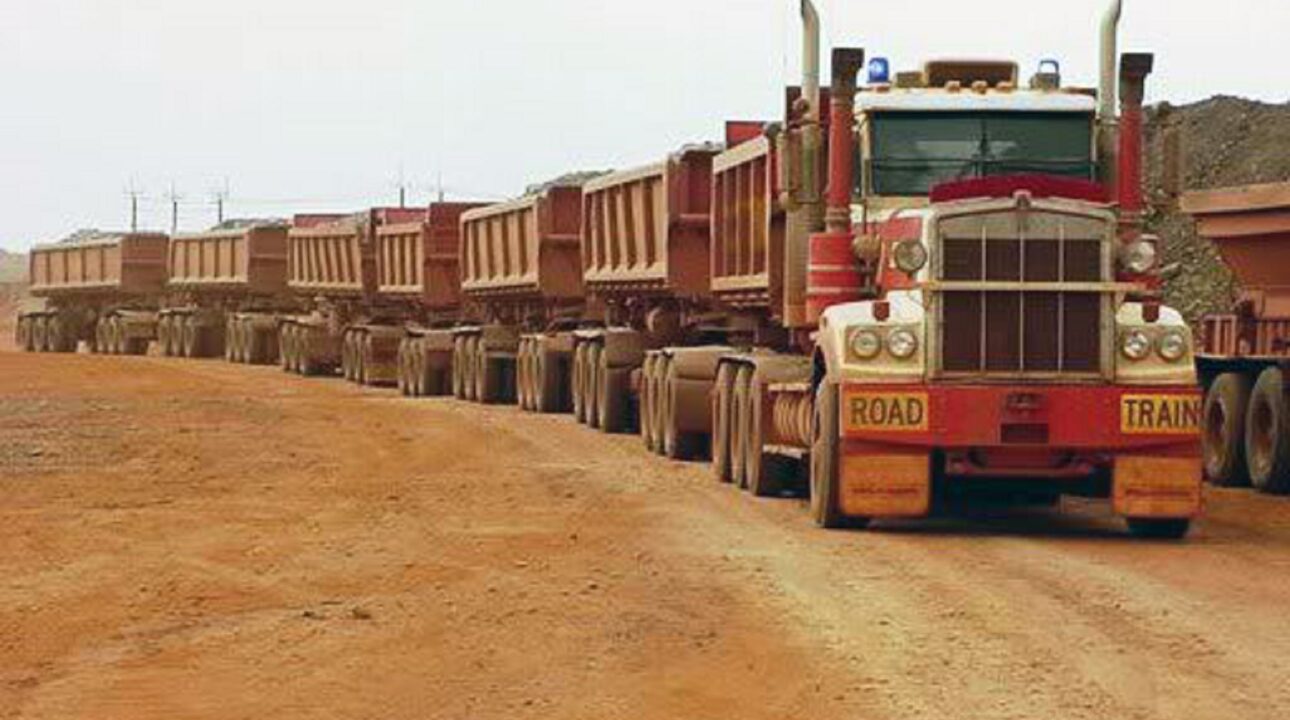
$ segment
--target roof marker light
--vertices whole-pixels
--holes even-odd
[[[890,82],[890,65],[888,59],[881,57],[875,57],[869,60],[867,67],[868,79],[868,84],[885,84]]]

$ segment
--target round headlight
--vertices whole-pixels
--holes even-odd
[[[893,250],[893,255],[896,266],[902,271],[911,275],[915,274],[927,264],[928,258],[928,253],[922,243],[916,240],[905,240],[896,244]]]
[[[893,332],[888,338],[887,343],[887,347],[892,356],[901,359],[907,359],[914,355],[918,348],[919,344],[917,337],[913,332],[904,329]]]
[[[1136,361],[1144,359],[1150,353],[1152,344],[1148,336],[1143,332],[1139,330],[1125,332],[1121,339],[1121,350],[1125,357]]]
[[[1161,357],[1166,360],[1171,362],[1175,362],[1182,359],[1186,354],[1189,348],[1189,344],[1185,336],[1182,332],[1172,331],[1163,336],[1159,341],[1158,350]]]
[[[1127,245],[1122,251],[1121,260],[1124,269],[1133,274],[1144,274],[1154,269],[1157,259],[1157,251],[1154,243],[1140,240]]]
[[[862,330],[855,333],[851,339],[851,348],[856,357],[866,360],[875,358],[881,350],[882,346],[882,342],[877,333],[867,330]]]

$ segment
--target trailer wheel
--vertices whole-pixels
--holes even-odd
[[[56,315],[47,318],[46,337],[47,348],[49,352],[58,353],[64,352],[65,340],[63,324],[60,317]]]
[[[601,412],[602,372],[601,364],[604,351],[601,346],[594,344],[589,344],[585,358],[584,381],[584,404],[587,426],[596,429],[600,429]]]
[[[300,325],[297,329],[297,369],[299,374],[306,377],[311,377],[317,375],[319,371],[318,364],[313,356],[311,338],[312,328]]]
[[[196,329],[193,317],[181,317],[179,323],[181,343],[181,355],[185,358],[192,359],[197,356],[197,344]]]
[[[732,432],[732,402],[736,367],[729,363],[720,363],[713,392],[713,430],[711,467],[717,480],[721,482],[730,482],[732,478],[731,466]]]
[[[597,372],[597,385],[598,411],[597,426],[605,433],[621,433],[627,428],[627,382],[623,370],[609,367],[609,353],[601,352]]]
[[[1250,396],[1250,384],[1248,378],[1238,373],[1224,373],[1216,378],[1206,394],[1202,418],[1203,424],[1203,454],[1206,475],[1213,484],[1223,486],[1241,486],[1250,484],[1245,457],[1245,424]]]
[[[413,383],[414,395],[418,397],[427,397],[441,394],[438,389],[441,384],[441,377],[431,363],[427,353],[427,342],[422,339],[415,339],[410,342],[413,376]]]
[[[32,318],[32,343],[33,351],[39,353],[46,352],[47,332],[47,326],[44,316],[37,316]]]
[[[15,324],[15,347],[23,351],[27,351],[27,342],[30,335],[28,320],[26,316],[19,315]]]
[[[498,363],[488,357],[487,349],[481,337],[476,346],[475,363],[476,401],[482,404],[494,404],[502,401],[502,373]]]
[[[755,497],[770,497],[782,492],[786,471],[782,457],[764,453],[764,422],[765,418],[764,405],[765,401],[760,375],[755,369],[750,371],[747,402],[747,424],[744,438],[745,462],[745,481],[747,487]]]
[[[844,516],[839,506],[838,492],[839,488],[838,475],[839,471],[838,452],[839,442],[838,401],[838,387],[824,381],[816,391],[812,427],[813,432],[810,456],[810,477],[809,481],[811,514],[817,526],[828,529],[835,529],[847,527],[862,527],[868,524],[869,519]]]
[[[157,337],[158,353],[163,357],[170,357],[170,351],[169,345],[171,332],[170,319],[169,314],[160,317],[157,323]]]
[[[1137,518],[1127,518],[1126,523],[1130,533],[1135,537],[1143,539],[1176,540],[1184,538],[1190,530],[1191,521],[1187,519]]]
[[[662,418],[661,422],[663,433],[662,442],[664,455],[670,459],[677,460],[690,458],[697,454],[693,436],[681,431],[678,422],[678,398],[680,386],[675,363],[669,362],[660,386],[663,399]]]
[[[401,395],[407,397],[414,397],[410,349],[410,342],[409,338],[402,338],[399,343],[396,362],[396,388]]]
[[[653,451],[652,438],[655,419],[653,410],[654,398],[652,378],[657,355],[646,355],[640,370],[639,407],[639,431],[643,444],[648,450]]]
[[[287,323],[283,323],[278,327],[279,343],[279,367],[284,372],[290,372],[293,365],[292,357],[293,353],[293,344],[291,336],[291,325]]]
[[[1283,373],[1277,368],[1267,368],[1260,375],[1255,385],[1247,408],[1245,446],[1251,484],[1262,492],[1277,493],[1284,492],[1290,484],[1290,438],[1290,419],[1287,415]]]
[[[752,379],[752,369],[746,366],[736,366],[731,405],[731,481],[740,489],[748,489],[748,450],[750,427],[750,387]]]
[[[666,390],[666,380],[670,359],[664,355],[659,355],[654,365],[651,381],[651,401],[653,418],[652,423],[652,436],[650,440],[650,447],[656,454],[664,455],[666,451],[665,447],[666,419],[669,411]]]
[[[244,320],[241,324],[240,342],[244,363],[254,365],[263,364],[269,361],[269,337],[261,331],[249,320]]]
[[[584,342],[576,344],[573,355],[571,378],[571,395],[573,416],[578,423],[585,424],[586,401],[585,396],[585,369],[587,350],[587,344]]]
[[[539,348],[533,357],[534,390],[534,403],[536,412],[545,414],[559,412],[565,404],[561,375],[561,363],[555,354],[546,352]]]

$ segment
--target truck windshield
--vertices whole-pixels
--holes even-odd
[[[1022,113],[1012,112],[972,113],[884,112],[871,116],[872,140],[870,167],[874,194],[892,196],[919,196],[929,194],[932,187],[943,182],[988,176],[1033,173],[1051,174],[1093,180],[1096,172],[1092,151],[1092,121],[1089,115],[1066,113]]]

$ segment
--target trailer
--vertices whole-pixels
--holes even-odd
[[[93,353],[144,355],[156,331],[158,307],[165,287],[168,238],[164,235],[149,233],[120,233],[101,236],[91,240],[44,245],[33,248],[29,261],[30,294],[43,300],[44,309],[21,313],[16,324],[17,346],[32,352],[75,352],[79,343],[85,341]]]
[[[161,355],[191,358],[222,356],[230,362],[262,364],[277,362],[277,315],[293,313],[298,303],[287,287],[287,224],[261,224],[247,227],[173,236],[169,244],[167,292],[158,320],[157,339]]]
[[[397,368],[385,350],[387,335],[401,335],[407,309],[402,303],[381,296],[377,288],[377,235],[382,227],[415,223],[425,218],[426,208],[375,208],[330,222],[326,216],[304,216],[288,230],[288,288],[299,301],[300,313],[274,318],[279,338],[279,362],[285,371],[303,375],[338,374],[351,381],[371,385],[394,383]]]
[[[455,397],[481,403],[517,402],[524,409],[551,412],[563,411],[573,400],[567,381],[573,353],[572,331],[580,325],[588,308],[583,290],[580,254],[581,188],[574,185],[556,185],[521,198],[472,210],[461,216],[462,250],[462,294],[471,306],[464,323],[453,329],[452,389]]]
[[[1230,312],[1204,317],[1197,371],[1206,396],[1202,415],[1205,471],[1211,483],[1230,486],[1252,485],[1263,492],[1290,493],[1290,430],[1286,418],[1290,412],[1285,393],[1285,375],[1290,369],[1290,210],[1290,183],[1275,183],[1186,193],[1181,208],[1194,217],[1199,234],[1213,242],[1224,262],[1233,271],[1241,290]]]

